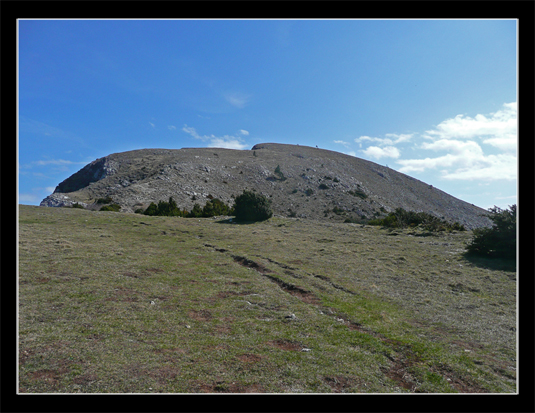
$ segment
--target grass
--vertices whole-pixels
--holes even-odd
[[[423,237],[400,229],[395,237],[377,227],[348,224],[335,224],[275,217],[260,223],[234,224],[225,219],[156,217],[110,212],[94,212],[77,209],[19,206],[19,392],[24,393],[327,393],[335,392],[370,393],[426,392],[516,393],[516,276],[508,267],[471,260],[462,253],[471,232],[447,233]]]

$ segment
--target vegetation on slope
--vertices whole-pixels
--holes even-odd
[[[464,226],[456,222],[452,223],[440,219],[428,213],[422,212],[407,211],[402,208],[398,208],[393,212],[389,213],[385,218],[374,219],[369,221],[368,224],[373,225],[380,225],[389,228],[408,228],[420,227],[425,230],[430,231],[465,231]]]

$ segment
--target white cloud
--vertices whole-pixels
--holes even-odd
[[[153,127],[151,128],[155,128],[155,124],[154,124],[151,122],[148,123]]]
[[[177,129],[176,126],[172,125],[168,125],[168,129],[171,130],[176,130]]]
[[[249,134],[249,132],[245,130],[240,130],[239,132],[243,135],[248,136]]]
[[[373,141],[378,139],[379,138],[374,138],[367,136],[360,136],[359,138],[355,138],[354,140],[356,143],[360,143],[364,141]]]
[[[391,142],[395,144],[409,141],[413,136],[415,134],[397,134],[389,133],[384,136],[386,136],[390,139],[391,138],[394,140]]]
[[[392,146],[388,146],[383,148],[375,146],[371,146],[364,150],[363,149],[363,153],[368,156],[376,159],[385,158],[399,158],[400,154],[398,149]]]
[[[222,138],[215,138],[217,137],[212,138],[210,144],[208,144],[208,147],[215,148],[240,149],[238,150],[244,149],[248,146],[244,144],[238,140],[233,138],[233,137],[226,136]]]
[[[433,158],[397,160],[397,163],[401,165],[400,172],[422,172],[426,170],[442,168],[440,172],[443,179],[452,180],[515,180],[517,176],[517,160],[516,156],[517,140],[517,106],[515,102],[504,104],[501,110],[487,115],[478,114],[474,118],[458,115],[454,118],[443,121],[435,129],[426,131],[422,136],[432,142],[424,142],[417,148],[439,152],[446,152],[446,154]],[[502,153],[486,154],[481,144],[492,146],[494,151],[498,150]]]
[[[504,104],[502,109],[488,115],[477,114],[474,118],[458,115],[454,118],[443,121],[433,130],[426,131],[427,138],[436,139],[461,139],[484,138],[490,139],[497,138],[505,138],[516,141],[517,131],[517,104],[515,102]]]
[[[196,139],[203,140],[201,141],[205,142],[209,141],[207,147],[215,147],[231,149],[244,149],[248,147],[248,145],[244,144],[239,137],[225,135],[222,137],[217,137],[213,134],[209,136],[208,135],[200,136],[195,129],[196,128],[185,126],[181,129],[185,132],[189,134]]]

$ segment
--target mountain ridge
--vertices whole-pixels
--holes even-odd
[[[166,201],[172,196],[180,208],[191,209],[196,202],[202,206],[213,196],[232,206],[234,197],[246,189],[256,191],[271,199],[274,213],[283,216],[339,222],[349,219],[355,221],[383,216],[399,207],[412,211],[429,213],[445,220],[458,222],[468,229],[491,225],[483,209],[454,197],[417,179],[370,161],[333,151],[306,146],[274,143],[260,143],[247,150],[215,148],[141,149],[111,154],[93,161],[59,184],[53,192],[41,202],[41,206],[68,206],[77,202],[89,209],[98,209],[96,202],[99,198],[111,197],[121,207],[121,211],[128,212],[146,208],[151,202]]]

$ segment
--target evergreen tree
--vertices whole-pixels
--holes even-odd
[[[235,198],[234,213],[237,221],[260,221],[268,219],[273,215],[271,208],[271,202],[264,196],[250,191],[244,190],[242,194]]]
[[[472,254],[490,257],[508,259],[514,259],[516,256],[516,204],[508,207],[509,209],[503,210],[496,206],[489,209],[490,214],[488,216],[493,222],[493,228],[476,228],[473,232],[474,237],[467,246],[467,251]]]

